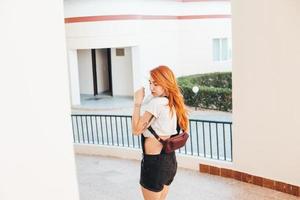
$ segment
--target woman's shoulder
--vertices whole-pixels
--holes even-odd
[[[164,97],[154,97],[145,105],[145,109],[144,110],[149,112],[157,118],[158,118],[162,110],[164,110],[168,104],[168,99]]]
[[[168,99],[165,97],[153,97],[150,102],[151,103],[162,105],[167,105],[168,103]]]

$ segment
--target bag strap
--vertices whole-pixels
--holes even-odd
[[[148,128],[148,129],[160,143],[164,144],[164,140],[161,139],[150,125]]]
[[[164,140],[160,138],[151,126],[149,126],[148,129],[160,143],[164,144]],[[176,131],[177,129],[177,134],[179,134],[180,130],[181,130],[179,124],[177,120],[177,124]]]

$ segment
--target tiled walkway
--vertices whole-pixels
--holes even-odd
[[[76,160],[80,195],[82,200],[142,200],[139,183],[139,161],[122,159],[109,157],[93,156],[76,155]],[[178,172],[172,185],[170,191],[168,198],[170,200],[300,200],[300,198],[265,188],[241,182],[235,180],[206,174],[202,174],[197,171],[178,169]]]

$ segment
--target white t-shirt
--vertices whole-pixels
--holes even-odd
[[[159,136],[168,136],[177,134],[177,129],[176,131],[177,124],[176,110],[173,108],[173,117],[171,114],[170,107],[169,109],[168,102],[169,100],[165,97],[153,97],[147,105],[145,106],[144,110],[150,113],[155,116],[154,117],[150,123],[151,126]],[[147,129],[143,134],[146,137],[154,137],[152,133]]]

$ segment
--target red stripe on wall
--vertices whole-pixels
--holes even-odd
[[[178,20],[183,20],[202,19],[206,19],[227,18],[231,18],[231,15],[198,15],[180,16],[176,16],[158,15],[106,15],[102,16],[87,16],[77,17],[65,18],[65,23],[70,23],[87,22],[104,21],[123,20]]]
[[[178,16],[173,16],[157,15],[143,15],[142,14],[141,19],[146,20],[173,20],[178,19]]]
[[[121,20],[134,20],[141,19],[141,15],[106,15],[102,16],[89,16],[77,17],[65,18],[65,23],[69,23],[84,22],[104,21]]]
[[[178,16],[178,19],[183,20],[198,19],[209,19],[224,18],[231,18],[231,15],[190,15],[188,16]]]
[[[209,2],[218,1],[218,2],[222,1],[226,2],[230,2],[230,0],[179,0],[177,1],[186,2]]]

